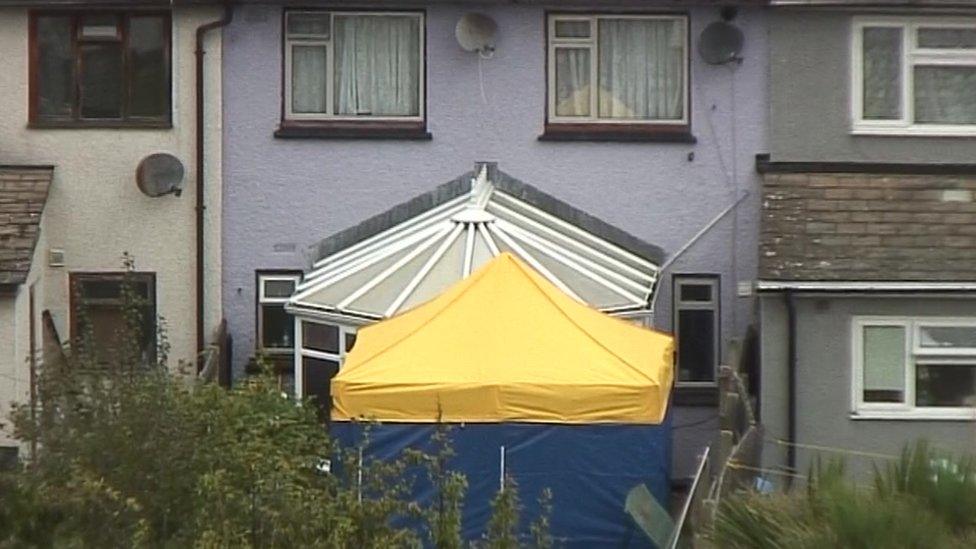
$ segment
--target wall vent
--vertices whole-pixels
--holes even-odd
[[[63,249],[49,249],[49,267],[63,267],[65,264],[65,253]]]

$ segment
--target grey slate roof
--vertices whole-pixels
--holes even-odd
[[[656,264],[662,264],[665,255],[662,249],[636,237],[499,170],[494,163],[488,163],[489,179],[499,190],[518,198],[546,212]],[[322,259],[412,218],[452,199],[470,192],[472,180],[480,169],[480,166],[428,192],[395,206],[356,225],[327,237],[312,247],[315,261]]]
[[[760,244],[759,275],[763,281],[878,281],[929,282],[976,281],[976,175],[909,175],[766,173],[764,180]]]
[[[18,285],[25,281],[29,271],[33,253],[40,231],[39,225],[53,175],[53,167],[0,166],[0,286]]]

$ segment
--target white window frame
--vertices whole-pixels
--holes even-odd
[[[926,66],[936,65],[965,67],[976,66],[976,49],[939,49],[918,47],[918,30],[926,28],[945,29],[957,28],[976,29],[976,18],[890,17],[855,17],[852,22],[851,48],[852,53],[851,98],[852,134],[861,135],[952,136],[976,136],[976,124],[918,124],[914,122],[914,67],[919,65]],[[901,118],[893,120],[876,120],[863,118],[863,29],[872,27],[900,28],[902,33],[901,82]]]
[[[915,407],[916,393],[915,381],[917,364],[934,364],[943,363],[976,365],[976,348],[958,348],[948,349],[924,348],[919,345],[921,328],[933,326],[976,327],[976,318],[930,317],[898,317],[856,316],[851,320],[851,387],[852,419],[906,419],[929,420],[976,420],[976,407]],[[863,331],[865,327],[898,326],[905,330],[905,381],[904,402],[898,403],[865,402],[863,398]]]
[[[289,121],[341,121],[398,122],[421,122],[425,121],[426,95],[426,60],[425,13],[421,11],[372,11],[314,10],[302,9],[300,10],[285,10],[282,31],[284,35],[284,107],[285,119]],[[415,16],[419,22],[418,91],[418,115],[410,116],[335,115],[334,111],[334,23],[337,16]],[[304,46],[326,46],[326,113],[297,113],[293,112],[292,93],[292,50],[295,45]],[[320,35],[288,35],[288,17],[299,14],[329,14],[330,31],[327,38]]]
[[[311,320],[307,318],[295,317],[295,327],[294,372],[294,380],[295,396],[301,398],[303,394],[303,357],[325,360],[337,361],[340,372],[348,352],[346,348],[346,335],[356,335],[360,327],[336,322],[327,322]],[[303,321],[312,324],[329,325],[338,327],[339,333],[339,340],[338,353],[333,353],[304,348],[302,325]]]
[[[716,275],[676,274],[672,278],[672,321],[673,331],[676,342],[680,341],[679,324],[679,313],[683,310],[708,310],[713,311],[715,328],[714,332],[713,353],[715,362],[711,381],[680,381],[680,356],[677,356],[675,367],[675,384],[680,387],[715,387],[718,382],[718,370],[721,363],[721,318],[720,291],[721,277]],[[681,301],[680,287],[694,285],[699,286],[706,285],[711,287],[711,299],[707,301]]]
[[[547,15],[547,122],[555,124],[629,124],[683,126],[689,125],[690,92],[689,81],[689,19],[687,15],[674,14],[581,14],[558,13]],[[682,66],[683,108],[681,119],[641,119],[603,118],[598,117],[598,102],[599,98],[598,83],[599,68],[598,57],[599,27],[598,23],[600,19],[629,19],[677,21],[681,23],[684,53]],[[591,88],[589,116],[556,116],[556,80],[555,53],[558,48],[588,49],[590,53],[590,84]],[[557,22],[565,21],[590,21],[591,36],[584,38],[557,38],[555,30]]]
[[[265,293],[265,286],[266,282],[280,281],[289,281],[294,283],[296,289],[301,281],[301,274],[264,273],[258,272],[257,277],[258,292],[256,336],[256,347],[260,350],[268,354],[288,354],[292,353],[292,348],[281,347],[279,348],[265,348],[263,345],[263,305],[280,305],[283,309],[290,297],[268,297]],[[297,335],[293,344],[297,343]]]

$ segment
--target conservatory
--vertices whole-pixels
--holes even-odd
[[[652,300],[663,256],[662,250],[635,237],[498,170],[493,164],[479,164],[473,171],[320,242],[316,250],[317,259],[289,299],[285,309],[295,317],[295,390],[301,396],[315,395],[323,405],[331,401],[329,385],[355,342],[358,329],[415,307],[435,297],[501,253],[512,254],[569,297],[598,310],[645,325],[651,325]]]

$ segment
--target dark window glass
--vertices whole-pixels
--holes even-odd
[[[128,115],[136,117],[159,117],[165,114],[170,91],[168,83],[165,43],[165,21],[160,17],[132,17],[129,22],[128,43],[128,54],[130,66],[130,86]]]
[[[292,318],[285,310],[283,304],[265,304],[260,307],[262,312],[261,325],[261,337],[262,347],[266,349],[292,349],[294,344],[294,322]]]
[[[328,418],[331,402],[331,380],[338,373],[339,365],[337,361],[303,357],[302,361],[303,389],[303,396],[311,398],[318,408],[320,417]]]
[[[969,407],[976,406],[976,366],[971,365],[925,364],[916,364],[916,406],[923,407]]]
[[[67,17],[44,16],[37,19],[37,45],[38,51],[37,60],[38,64],[37,95],[37,111],[40,116],[63,117],[70,117],[72,113],[74,69],[71,35],[71,19]]]
[[[712,298],[712,286],[709,284],[680,284],[680,301],[709,302]]]
[[[115,42],[95,42],[81,44],[81,80],[80,91],[81,97],[80,112],[82,118],[109,119],[121,118],[122,114],[121,103],[123,74],[122,51],[121,45]]]
[[[263,282],[264,286],[264,298],[289,298],[294,291],[296,282],[293,280],[266,280]]]
[[[302,338],[302,347],[323,352],[334,353],[339,353],[339,330],[338,326],[325,324],[319,324],[307,321],[302,323],[303,327]]]
[[[356,333],[349,332],[345,334],[345,351],[351,351],[355,344],[357,336]]]
[[[36,65],[31,67],[34,77],[31,92],[35,118],[45,122],[111,121],[116,122],[164,122],[168,120],[170,105],[169,15],[110,13],[62,15],[34,15]]]
[[[678,311],[678,341],[679,381],[692,382],[709,382],[714,380],[716,362],[715,343],[716,339],[715,312],[711,310],[700,310],[691,309]]]

